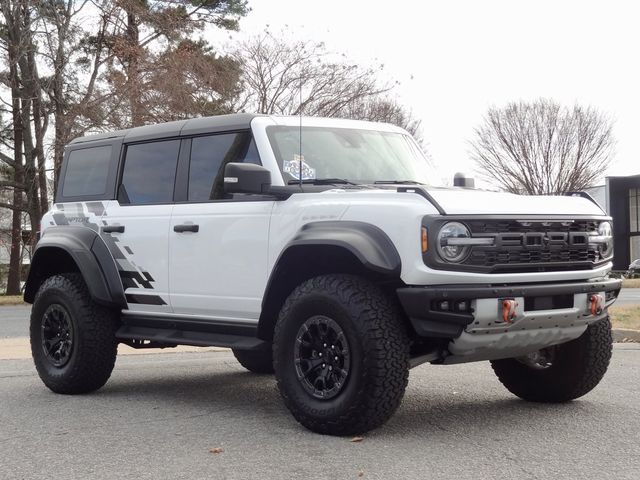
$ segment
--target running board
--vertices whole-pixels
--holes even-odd
[[[268,348],[267,343],[255,337],[209,332],[146,327],[127,325],[123,325],[116,333],[116,338],[123,343],[134,340],[137,341],[147,341],[157,345],[171,345],[210,346],[225,347],[240,350],[259,350]]]

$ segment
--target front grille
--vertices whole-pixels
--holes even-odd
[[[597,233],[598,222],[594,220],[567,220],[563,221],[525,220],[501,220],[471,220],[465,222],[471,231],[473,237],[494,237],[494,246],[474,246],[463,264],[475,267],[483,267],[495,273],[514,271],[540,271],[591,268],[593,264],[604,260],[596,247],[589,246],[588,235]]]
[[[545,221],[533,220],[529,221],[512,219],[514,220],[473,220],[465,222],[473,234],[498,233],[523,233],[548,231],[577,232],[597,232],[599,222],[595,220]]]

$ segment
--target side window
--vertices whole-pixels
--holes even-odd
[[[87,148],[71,151],[68,157],[65,177],[62,188],[62,197],[76,197],[85,196],[104,195],[106,191],[111,157],[112,147],[108,145],[104,146]]]
[[[192,139],[189,173],[188,200],[194,202],[201,202],[220,199],[224,198],[223,185],[224,167],[231,162],[243,162],[260,164],[259,156],[255,144],[249,132],[241,132],[198,137]]]
[[[118,200],[124,204],[138,204],[169,203],[173,201],[173,194],[177,163],[180,145],[180,140],[168,140],[131,145],[127,146],[121,183],[118,193]]]

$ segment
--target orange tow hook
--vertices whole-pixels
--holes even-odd
[[[511,324],[516,316],[516,310],[518,303],[513,299],[503,299],[502,302],[502,318],[503,322]]]
[[[604,300],[603,295],[599,294],[591,294],[588,299],[589,301],[589,307],[591,315],[598,315],[602,313],[604,305]]]

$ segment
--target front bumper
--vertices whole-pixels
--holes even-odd
[[[605,295],[606,306],[612,304],[618,296],[622,282],[616,278],[598,281],[507,285],[447,285],[403,287],[397,290],[399,300],[418,335],[424,337],[453,339],[459,337],[465,329],[471,333],[494,333],[539,328],[564,326],[569,327],[581,323],[587,324],[606,315],[592,315],[589,311],[587,298],[590,294],[601,293]],[[499,313],[499,302],[503,299],[515,299],[518,304],[518,308],[514,320],[507,325],[502,322]],[[444,312],[441,306],[443,301],[450,302],[450,308]],[[464,309],[458,307],[464,303]]]

